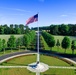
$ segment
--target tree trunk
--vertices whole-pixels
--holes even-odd
[[[65,54],[66,52],[66,48],[64,52]]]
[[[11,47],[11,52],[13,52],[12,48]]]
[[[74,50],[72,50],[72,54],[74,54]]]
[[[19,47],[19,53],[20,51],[20,45]]]
[[[5,47],[4,49],[4,55],[5,53]]]
[[[25,50],[27,50],[27,47],[25,47]]]
[[[59,45],[57,48],[57,51],[59,51]]]
[[[52,50],[52,47],[49,49]]]

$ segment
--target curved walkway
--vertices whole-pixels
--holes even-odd
[[[76,64],[76,61],[73,60],[62,56],[54,54],[46,54],[54,57],[55,57],[64,61],[71,65]]]
[[[0,57],[0,63],[1,63],[8,60],[16,57],[25,55],[30,54],[37,54],[37,52],[33,51],[25,51],[21,52],[17,52],[5,55],[1,56]],[[48,55],[53,56],[62,60],[65,61],[70,64],[71,63],[76,64],[76,62],[68,58],[63,57],[55,54],[45,53],[41,52],[41,54],[45,54]]]
[[[36,52],[32,51],[24,51],[20,52],[17,52],[9,54],[8,54],[1,56],[0,57],[0,63],[4,62],[10,59],[21,56],[29,54],[38,54]]]
[[[4,62],[10,59],[21,56],[29,54],[37,54],[37,52],[33,51],[31,51],[27,50],[29,51],[17,52],[13,53],[1,56],[0,57],[0,63]],[[63,57],[55,54],[45,53],[41,52],[41,54],[45,54],[48,55],[53,56],[62,60],[70,64],[70,63],[75,64],[76,64],[76,62],[68,58]]]

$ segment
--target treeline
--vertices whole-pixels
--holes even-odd
[[[49,47],[51,47],[52,50],[52,46],[53,48],[55,44],[55,40],[54,37],[50,34],[46,32],[42,32],[42,35],[44,38]]]
[[[35,36],[35,31],[31,31],[31,32],[24,35],[23,38],[23,44],[26,48],[27,47],[31,44],[29,43],[33,44],[32,41],[34,40],[36,35]]]
[[[47,26],[39,27],[40,30],[45,30],[51,34],[56,35],[65,35],[72,36],[76,36],[76,24],[63,24],[57,25],[51,24],[53,25]],[[31,29],[36,30],[37,30],[37,27]]]
[[[28,33],[23,35],[23,37],[19,37],[17,40],[16,37],[13,35],[12,34],[8,40],[7,42],[5,39],[0,39],[0,51],[2,51],[3,50],[5,54],[5,48],[9,48],[11,51],[12,53],[13,48],[16,48],[20,50],[20,49],[23,45],[25,48],[29,48],[27,47],[31,44],[35,37],[35,31],[31,31]]]
[[[15,24],[10,24],[10,25],[9,27],[6,23],[5,25],[0,25],[0,34],[23,34],[27,33],[28,29],[29,30],[28,26],[26,26],[22,24],[16,25],[18,24],[13,25]]]
[[[42,35],[45,40],[47,44],[51,49],[52,51],[52,47],[57,46],[59,50],[60,45],[65,51],[66,54],[66,50],[69,48],[71,48],[72,52],[73,55],[74,53],[75,48],[76,50],[76,40],[72,40],[72,43],[69,37],[65,36],[62,41],[61,44],[58,38],[56,42],[53,36],[53,35],[50,34],[46,32],[42,32]]]
[[[50,33],[54,35],[65,35],[72,36],[76,36],[76,24],[71,24],[65,25],[67,24],[62,24],[60,25],[50,25]]]

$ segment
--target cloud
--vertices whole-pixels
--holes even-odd
[[[0,7],[2,9],[14,10],[24,12],[30,12],[32,11],[24,10],[24,9],[12,8]]]
[[[11,15],[9,16],[14,15],[18,15],[22,16],[26,14],[5,14],[7,15]]]
[[[67,17],[69,15],[61,15],[61,17]]]
[[[1,16],[0,19],[0,24],[6,24],[10,22],[11,21],[4,16]]]

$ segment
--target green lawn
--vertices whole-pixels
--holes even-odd
[[[53,48],[53,51],[58,51],[56,52],[64,53],[64,49],[60,47],[59,46],[59,50],[55,45]],[[59,39],[60,43],[61,43],[64,37],[65,36],[54,36],[54,37],[57,42],[57,39]],[[67,49],[66,52],[68,54],[72,54],[72,52],[71,47]],[[70,39],[72,43],[72,40],[76,40],[76,37],[74,36],[68,36]],[[76,49],[74,53],[76,54]]]
[[[54,35],[55,40],[56,42],[58,38],[60,42],[60,44],[65,36],[56,36]],[[72,42],[72,40],[76,40],[76,37],[74,36],[68,36]]]
[[[44,50],[50,50],[50,49],[47,44],[44,40],[44,39],[41,35],[42,41],[40,42],[44,43]],[[53,51],[60,52],[60,53],[64,53],[64,48],[63,50],[60,46],[59,50],[55,45],[53,48]],[[1,40],[2,39],[6,39],[4,40],[8,41],[8,38],[11,36],[9,35],[0,35]],[[54,35],[55,40],[57,41],[58,38],[60,42],[61,44],[61,42],[64,37],[65,36],[56,36]],[[72,54],[72,52],[70,48],[68,49],[67,49],[66,53],[68,54]],[[22,37],[24,35],[14,35],[16,38],[17,40],[18,37]],[[76,37],[71,36],[67,36],[70,37],[71,40],[76,39]],[[6,54],[11,53],[11,51],[10,50],[6,50],[5,54]],[[2,52],[0,52],[0,56],[3,55],[4,55],[4,53]],[[13,52],[17,52],[19,50],[13,50]],[[76,55],[76,51],[75,49],[75,53]]]
[[[21,65],[23,65],[21,66],[26,65],[27,65],[31,63],[36,61],[36,55],[32,54],[34,55],[29,55],[16,58],[15,58],[4,63],[1,65],[16,65],[14,66],[18,65],[16,66]],[[70,65],[63,61],[53,57],[44,55],[41,55],[40,57],[40,61],[45,63],[51,66],[70,66]],[[24,68],[20,69],[21,68],[16,69],[18,68],[14,69],[15,68],[10,69],[6,68],[7,69],[0,69],[0,75],[11,75],[9,74],[14,75],[35,75],[35,73],[33,73],[27,70],[28,69],[22,69]],[[68,69],[70,70],[66,69],[49,69],[49,70],[43,73],[40,74],[43,75],[76,75],[76,74],[75,70]]]
[[[64,53],[64,49],[60,46],[59,48],[55,45],[56,46],[52,47],[52,51],[55,51],[60,53]],[[42,41],[44,45],[45,50],[50,50],[50,46],[49,48],[43,37],[41,35]],[[54,34],[55,42],[57,42],[57,40],[58,38],[60,43],[61,43],[64,37],[65,36],[55,36]],[[68,54],[72,54],[72,52],[71,47],[67,49],[66,52]],[[76,40],[76,37],[72,36],[68,36],[72,42],[72,40]],[[76,54],[76,50],[75,49],[74,54]],[[57,43],[55,43],[55,44],[56,44]]]
[[[11,33],[10,35],[0,35],[0,36],[1,39],[5,39],[7,43],[9,36],[10,38]],[[17,38],[16,39],[23,36],[24,35],[15,35],[15,34],[13,35]]]

